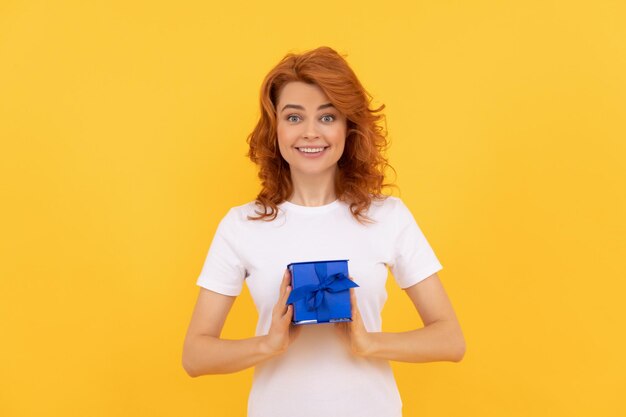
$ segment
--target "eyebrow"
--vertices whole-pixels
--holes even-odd
[[[287,104],[282,108],[281,112],[288,108],[292,108],[302,110],[304,110],[304,107],[300,105],[292,104]],[[318,107],[317,110],[319,110],[330,107],[334,107],[335,106],[331,103],[325,103],[327,104],[323,104]]]

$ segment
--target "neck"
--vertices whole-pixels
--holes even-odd
[[[337,199],[334,187],[335,169],[326,173],[314,175],[308,175],[300,173],[296,173],[292,172],[293,193],[287,200],[295,204],[305,206],[320,206],[332,203]]]

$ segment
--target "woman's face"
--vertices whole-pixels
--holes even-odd
[[[347,125],[346,117],[333,107],[328,98],[317,85],[297,81],[288,83],[284,86],[278,99],[277,110],[277,134],[279,148],[282,156],[290,164],[291,175],[317,175],[327,173],[334,174],[337,162],[340,158],[344,150]]]

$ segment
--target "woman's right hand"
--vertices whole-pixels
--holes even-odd
[[[273,309],[271,323],[268,334],[235,340],[228,340],[220,338],[224,323],[236,297],[224,295],[204,288],[200,288],[198,298],[184,344],[183,351],[183,367],[192,378],[201,375],[230,373],[249,368],[285,352],[300,331],[300,326],[295,326],[290,323],[293,316],[293,305],[287,306],[286,302],[291,292],[290,286],[291,274],[286,270],[280,286],[278,300]]]
[[[291,282],[291,274],[286,268],[280,288],[280,296],[272,311],[272,318],[270,328],[268,333],[265,337],[265,347],[272,353],[280,354],[284,352],[300,333],[301,327],[291,324],[293,313],[293,304],[286,305],[286,302],[292,289],[290,284]]]

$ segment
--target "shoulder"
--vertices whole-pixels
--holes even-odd
[[[222,215],[217,226],[216,233],[226,239],[230,239],[235,240],[239,234],[242,228],[245,224],[248,203],[241,205],[233,206],[222,212]]]
[[[227,210],[222,219],[222,222],[230,224],[234,224],[241,223],[246,221],[248,215],[253,215],[255,210],[258,210],[258,206],[256,206],[254,201],[250,201],[243,204],[233,206]]]
[[[253,214],[255,210],[258,210],[258,206],[256,205],[255,201],[249,201],[243,204],[231,207],[226,215],[234,219],[245,219],[248,214]]]
[[[403,202],[399,197],[391,196],[385,196],[381,199],[372,199],[370,206],[367,214],[375,218],[387,218],[396,215],[405,210],[407,210],[406,206]]]
[[[401,199],[399,197],[388,195],[389,196],[384,196],[380,199],[375,199],[377,198],[372,197],[372,207],[385,207],[390,208],[395,207],[399,204],[403,204]]]
[[[232,206],[223,217],[222,221],[235,226],[236,227],[241,227],[247,225],[267,223],[265,222],[253,221],[248,217],[258,217],[258,215],[264,212],[264,208],[262,205],[258,204],[256,200],[252,200],[240,205]],[[279,217],[281,213],[279,209]]]
[[[385,196],[385,199],[375,200],[373,199],[369,209],[368,210],[368,216],[373,219],[376,223],[392,228],[396,233],[415,222],[415,219],[411,211],[401,198],[393,196]]]

